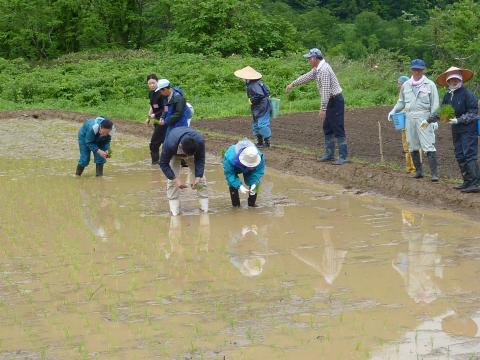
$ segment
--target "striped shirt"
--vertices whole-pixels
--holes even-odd
[[[342,88],[341,88],[337,78],[330,65],[323,60],[322,60],[317,67],[293,81],[291,85],[295,86],[306,83],[314,79],[316,79],[318,89],[321,96],[321,104],[320,109],[325,111],[326,110],[329,99],[342,93]]]

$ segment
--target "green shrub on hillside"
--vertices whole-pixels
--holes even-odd
[[[214,117],[250,114],[243,82],[233,75],[233,71],[249,64],[262,73],[272,95],[281,99],[281,112],[310,111],[318,110],[319,95],[314,82],[294,88],[287,98],[284,91],[286,85],[300,75],[310,70],[308,64],[300,54],[264,58],[233,56],[225,58],[191,54],[168,55],[143,51],[115,51],[102,54],[89,52],[69,55],[41,65],[32,65],[20,60],[0,60],[0,106],[5,110],[14,107],[52,108],[91,112],[144,121],[148,108],[147,91],[145,81],[146,75],[154,71],[159,77],[167,77],[174,86],[180,86],[195,109],[195,117]],[[328,59],[340,79],[348,107],[368,106],[393,103],[396,95],[396,79],[408,61],[398,62],[391,54],[379,52],[376,56],[359,61],[347,60],[341,57]]]

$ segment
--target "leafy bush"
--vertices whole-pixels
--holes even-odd
[[[285,96],[285,86],[300,75],[310,70],[309,65],[299,53],[285,56],[272,56],[264,58],[237,55],[225,58],[198,54],[188,54],[168,55],[162,52],[140,50],[130,51],[89,52],[73,54],[39,65],[31,65],[19,60],[0,60],[0,106],[4,109],[23,108],[51,108],[84,111],[140,121],[144,121],[148,110],[146,75],[153,72],[159,76],[168,78],[174,86],[180,86],[185,92],[187,98],[195,108],[195,117],[216,117],[250,114],[244,83],[233,75],[234,70],[250,65],[262,73],[272,95],[281,99],[281,112],[310,111],[319,110],[319,96],[315,81],[295,88]],[[408,63],[398,56],[380,51],[375,55],[356,62],[340,57],[327,58],[338,76],[344,92],[347,107],[359,107],[394,103],[396,94],[396,79]]]

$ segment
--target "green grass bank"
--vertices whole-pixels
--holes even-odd
[[[22,59],[10,60],[0,59],[0,110],[37,109],[53,109],[86,112],[138,121],[144,121],[148,108],[147,91],[145,81],[146,75],[153,72],[159,76],[168,78],[173,84],[182,88],[195,109],[195,117],[210,118],[249,114],[249,109],[242,81],[233,76],[233,71],[249,64],[262,73],[272,95],[281,98],[281,113],[318,110],[319,96],[314,82],[294,89],[288,96],[283,92],[286,84],[308,70],[309,66],[300,54],[267,58],[232,56],[227,58],[190,54],[165,55],[157,52],[141,50],[135,51],[122,50],[99,53],[74,53],[49,62],[30,63]],[[375,105],[392,104],[396,98],[396,78],[406,70],[407,62],[387,53],[380,53],[362,60],[354,61],[341,58],[327,58],[337,74],[343,88],[347,107],[363,107]]]

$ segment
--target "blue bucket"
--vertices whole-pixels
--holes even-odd
[[[480,117],[477,117],[476,122],[477,120],[477,135],[480,136]]]
[[[400,130],[405,129],[405,124],[406,116],[404,112],[400,112],[393,114],[392,117],[394,124],[396,130]]]
[[[272,107],[271,112],[272,118],[276,118],[279,116],[280,108],[280,99],[278,98],[270,98],[271,107]]]

